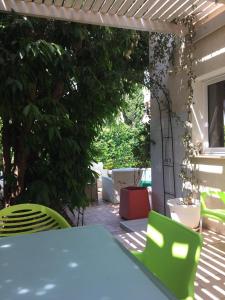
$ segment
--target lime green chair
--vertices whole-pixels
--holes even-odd
[[[178,299],[185,299],[189,300],[194,299],[194,281],[202,243],[202,239],[201,235],[174,221],[153,211],[151,211],[148,218],[147,237],[146,247],[143,252],[132,252],[140,262],[156,276]]]
[[[201,217],[206,217],[214,219],[218,221],[225,222],[225,208],[217,209],[213,209],[207,208],[206,201],[208,197],[215,197],[223,203],[220,204],[224,205],[223,204],[225,205],[225,192],[207,191],[209,192],[202,192],[200,197],[201,201]],[[202,218],[201,220],[201,231],[202,229]]]
[[[9,236],[13,236],[32,233],[54,229],[66,228],[70,227],[69,223],[59,214],[55,211],[47,207],[41,205],[35,204],[20,204],[18,205],[14,205],[1,210],[0,213],[0,237]]]

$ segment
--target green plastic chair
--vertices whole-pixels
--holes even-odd
[[[55,211],[47,207],[41,205],[35,204],[21,204],[17,205],[14,205],[1,210],[0,213],[0,237],[13,236],[32,233],[54,229],[68,228],[71,227],[67,221],[59,214]]]
[[[151,211],[148,218],[147,237],[146,247],[143,252],[132,252],[140,262],[156,276],[178,299],[185,299],[189,300],[194,299],[194,282],[202,244],[202,239],[201,235],[170,219],[153,211]]]
[[[218,198],[224,205],[225,203],[225,192],[221,192],[209,191],[207,192],[202,192],[200,197],[201,201],[201,217],[206,217],[210,218],[223,222],[225,222],[225,209],[213,209],[207,208],[206,201],[207,198],[211,196],[214,197]],[[201,231],[202,229],[202,218],[201,220]]]

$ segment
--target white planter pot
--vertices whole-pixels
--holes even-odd
[[[199,226],[200,218],[200,203],[197,199],[195,204],[191,205],[186,205],[182,204],[182,198],[174,198],[176,199],[171,199],[167,201],[167,204],[170,210],[170,214],[172,219],[178,222],[183,224],[188,227],[192,228],[196,228]]]

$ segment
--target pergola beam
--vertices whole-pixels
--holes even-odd
[[[166,22],[154,21],[149,20],[145,20],[141,18],[128,17],[124,16],[112,15],[107,13],[105,14],[98,12],[79,10],[72,8],[62,7],[64,6],[58,7],[54,5],[37,4],[34,2],[28,2],[17,0],[0,0],[0,11],[7,12],[15,11],[16,13],[27,16],[31,16],[52,19],[82,23],[96,25],[115,27],[119,28],[130,29],[153,32],[173,33],[177,35],[184,35],[186,30],[182,26]]]
[[[222,27],[225,26],[225,6],[222,6],[222,7],[210,15],[207,18],[196,24],[196,33],[195,42],[196,42],[203,38]]]

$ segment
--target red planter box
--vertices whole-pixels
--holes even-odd
[[[142,187],[125,187],[127,188],[122,188],[120,191],[120,206],[119,213],[121,217],[121,218],[129,220],[134,219],[145,218],[147,217],[150,210],[150,207],[148,193],[147,189]]]

